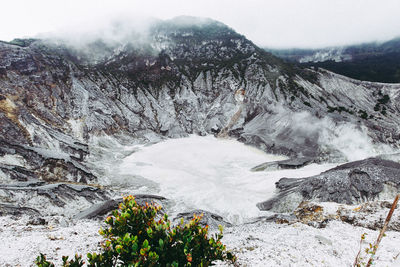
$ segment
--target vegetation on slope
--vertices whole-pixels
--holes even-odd
[[[102,244],[102,248],[100,253],[87,253],[88,266],[202,266],[209,266],[214,260],[226,260],[234,262],[235,258],[226,248],[221,242],[222,237],[222,228],[220,225],[220,232],[216,234],[212,237],[208,237],[208,226],[203,227],[199,225],[202,216],[194,216],[194,218],[185,225],[182,219],[179,225],[172,226],[166,214],[162,217],[159,214],[162,207],[147,203],[143,206],[138,205],[133,196],[128,196],[123,200],[118,209],[112,212],[112,216],[107,217],[105,222],[108,226],[107,230],[102,228],[99,232],[105,239]],[[69,260],[68,257],[63,257],[63,267],[83,266],[85,263],[80,256],[76,255],[74,259]],[[36,265],[40,267],[50,267],[55,265],[51,262],[47,261],[45,255],[40,254],[35,261]]]

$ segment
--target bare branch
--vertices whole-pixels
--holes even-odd
[[[371,256],[366,266],[366,267],[370,267],[373,261],[373,257],[375,256],[377,250],[382,238],[383,238],[385,232],[390,221],[394,211],[397,206],[398,201],[400,196],[400,194],[398,194],[395,198],[391,208],[388,214],[382,229],[381,230],[379,235],[373,247],[373,252],[372,250]]]

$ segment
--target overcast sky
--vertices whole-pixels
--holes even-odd
[[[124,16],[135,17],[144,17],[149,16],[164,19],[185,15],[207,17],[221,21],[248,38],[260,46],[289,48],[290,47],[321,47],[365,42],[375,40],[382,41],[400,36],[400,0],[248,0],[118,0],[2,0],[0,15],[0,40],[9,40],[20,37],[32,37],[39,33],[60,31],[60,29],[82,29],[90,25],[101,25],[112,18]]]

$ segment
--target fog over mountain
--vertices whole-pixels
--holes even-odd
[[[260,46],[276,48],[318,48],[332,46],[356,44],[374,41],[385,41],[400,35],[398,15],[400,11],[400,6],[397,0],[384,0],[380,1],[370,0],[340,0],[336,1],[320,0],[296,1],[297,0],[265,1],[253,0],[249,1],[225,0],[214,1],[210,0],[200,1],[191,0],[187,1],[172,0],[168,1],[151,0],[147,1],[132,0],[102,1],[87,0],[83,2],[75,0],[63,2],[56,2],[48,0],[34,1],[19,0],[7,2],[3,7],[3,14],[0,18],[1,25],[8,25],[0,30],[0,40],[9,41],[15,38],[28,37],[34,37],[41,33],[52,32],[68,29],[75,31],[84,28],[101,28],[113,19],[124,18],[140,20],[147,16],[159,19],[170,19],[177,16],[184,15],[200,17],[208,17],[225,23]]]

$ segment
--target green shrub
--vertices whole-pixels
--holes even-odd
[[[390,99],[389,95],[386,94],[384,95],[379,99],[377,100],[379,104],[387,104],[390,100]]]
[[[71,260],[68,260],[68,256],[64,256],[62,257],[63,265],[65,267],[79,267],[84,265],[84,263],[81,256],[79,255],[75,255],[75,258]],[[46,260],[46,256],[41,253],[40,252],[40,256],[38,256],[35,262],[37,266],[42,267],[54,267],[56,266],[52,263]]]
[[[361,115],[358,115],[363,119],[367,120],[368,119],[368,115],[366,111],[362,110],[360,110],[357,112]]]
[[[208,226],[202,227],[199,224],[201,217],[194,215],[194,218],[186,224],[182,221],[176,226],[171,228],[171,223],[166,214],[161,218],[157,217],[161,207],[148,203],[144,206],[138,205],[133,196],[127,196],[119,206],[118,210],[113,211],[112,216],[107,217],[105,221],[109,228],[98,231],[105,239],[102,243],[102,249],[100,253],[87,253],[88,266],[202,266],[209,266],[214,260],[227,260],[234,262],[235,258],[230,252],[226,251],[226,247],[221,243],[222,235],[222,227],[220,226],[219,232],[212,237],[208,238]],[[73,267],[80,266],[84,264],[80,256],[75,255],[75,259],[68,261],[68,257],[63,257],[63,266]],[[35,263],[41,267],[52,267],[52,263],[47,261],[44,255],[40,254]]]

